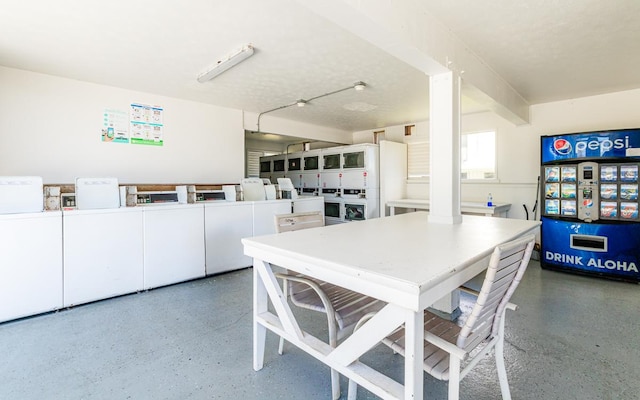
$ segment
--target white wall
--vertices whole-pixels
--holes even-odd
[[[46,183],[72,183],[77,176],[115,176],[122,183],[215,183],[237,182],[244,176],[244,134],[242,112],[193,102],[2,67],[0,69],[0,175],[41,175]],[[105,108],[128,111],[131,102],[162,106],[164,110],[164,143],[162,147],[101,142],[102,115]]]
[[[497,156],[498,182],[478,183],[462,183],[462,199],[468,201],[485,201],[488,193],[492,193],[494,203],[512,203],[512,208],[508,215],[512,218],[525,218],[525,212],[522,205],[526,204],[532,218],[532,208],[535,202],[537,178],[539,174],[540,152],[539,148],[540,136],[567,133],[640,127],[640,89],[632,90],[531,106],[531,123],[527,125],[517,126],[490,112],[462,116],[462,132],[473,132],[495,129],[497,134]],[[407,184],[407,196],[413,198],[428,198],[429,189],[427,182]],[[406,142],[403,126],[385,128],[387,140]],[[412,140],[428,139],[428,123],[416,123],[417,135],[412,136]],[[354,132],[354,142],[366,142],[372,140],[372,131]]]
[[[244,176],[244,128],[253,130],[258,115],[238,110],[218,107],[206,104],[79,81],[0,66],[0,175],[41,175],[46,183],[72,183],[78,176],[115,176],[122,183],[236,183]],[[100,134],[104,109],[128,110],[133,102],[161,106],[164,110],[164,143],[162,147],[102,142]],[[263,127],[275,133],[348,144],[352,139],[349,132],[266,116]]]

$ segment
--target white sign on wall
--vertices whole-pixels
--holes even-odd
[[[103,113],[103,124],[101,134],[101,139],[103,142],[122,143],[129,143],[129,121],[128,114],[126,111],[114,109],[105,109]]]
[[[133,144],[163,146],[163,108],[158,106],[152,106],[132,103],[130,109],[130,123],[131,137],[130,142]]]

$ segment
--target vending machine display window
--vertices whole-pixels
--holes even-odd
[[[600,216],[601,218],[610,219],[617,219],[618,215],[617,214],[617,203],[615,202],[602,201],[600,205]]]
[[[561,203],[562,206],[561,213],[564,216],[575,216],[577,215],[576,206],[576,201],[574,200],[562,200]]]
[[[638,203],[633,203],[621,202],[620,205],[620,218],[626,220],[638,220]]]
[[[575,199],[576,197],[576,185],[574,184],[565,184],[563,183],[561,187],[561,197],[564,199]]]
[[[560,189],[559,191],[560,185],[557,183],[547,183],[545,187],[546,187],[545,193],[545,197],[554,199],[555,198],[559,198]]]
[[[340,169],[340,154],[328,154],[323,156],[324,165],[323,166],[324,169]]]
[[[630,200],[637,201],[638,199],[638,185],[636,184],[621,184],[620,187],[620,199],[625,200]]]
[[[617,169],[617,165],[602,165],[600,169],[601,174],[600,178],[601,182],[616,182],[618,179]]]
[[[626,182],[638,182],[638,165],[621,165],[620,168],[620,180]]]
[[[288,159],[288,171],[297,171],[301,169],[301,159],[299,158],[290,158],[292,159]]]
[[[559,167],[553,166],[555,167],[545,167],[545,181],[548,182],[558,182],[560,173],[559,171]]]
[[[561,169],[561,181],[564,182],[576,182],[576,167],[574,166],[563,166]]]
[[[545,200],[545,214],[552,215],[559,215],[560,206],[559,201],[560,200]]]
[[[613,200],[617,199],[617,185],[615,184],[601,184],[600,189],[600,197],[604,200]]]

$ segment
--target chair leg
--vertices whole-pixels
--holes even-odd
[[[450,358],[449,374],[448,395],[448,400],[459,400],[460,373],[460,367],[461,363],[459,359],[451,355]]]
[[[497,342],[495,348],[496,366],[498,374],[501,391],[503,400],[511,400],[511,398],[507,375],[505,366],[504,357],[504,341],[502,336]]]
[[[283,280],[282,289],[283,293],[283,297],[288,300],[288,282],[285,280]],[[278,354],[281,355],[283,354],[284,344],[284,338],[280,337],[279,341]]]
[[[340,376],[338,371],[331,369],[332,396],[332,400],[338,400],[341,394],[340,391]],[[337,348],[337,329],[336,325],[334,321],[328,320],[329,345],[333,348]]]
[[[283,354],[284,342],[284,338],[282,337],[280,337],[279,341],[278,354],[281,355]]]

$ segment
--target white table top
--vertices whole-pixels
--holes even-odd
[[[495,246],[534,230],[541,224],[537,221],[533,221],[464,215],[462,223],[453,225],[429,223],[427,212],[415,212],[396,216],[265,236],[243,239],[245,254],[289,269],[307,274],[381,299],[417,311],[429,306],[438,295],[447,293],[458,284],[438,285],[456,275],[456,280],[469,279],[487,267],[470,268],[467,275],[459,272],[491,254]]]

